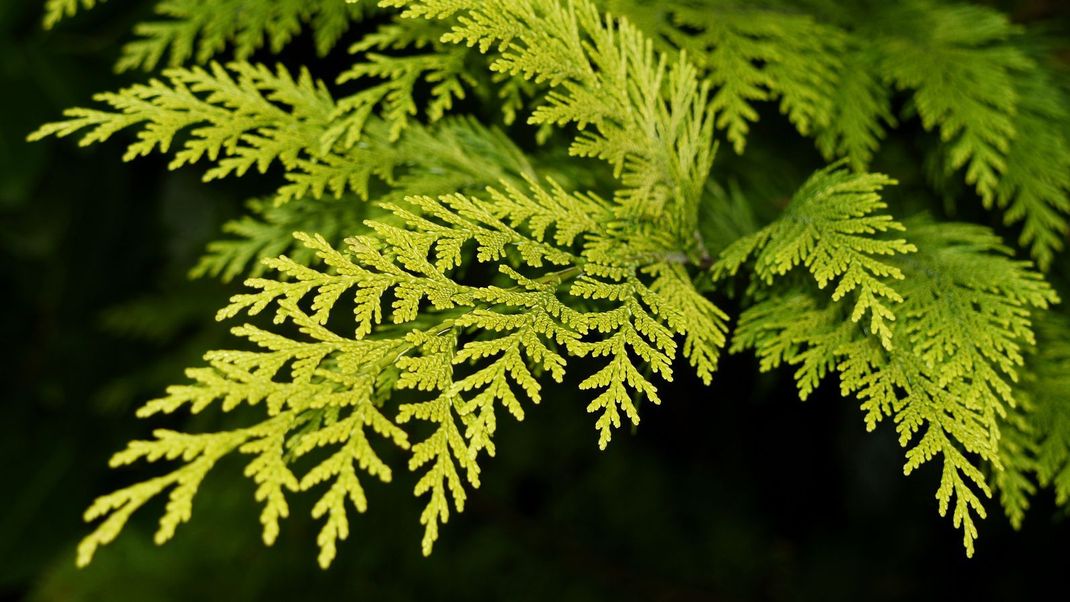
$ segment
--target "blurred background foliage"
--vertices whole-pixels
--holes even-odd
[[[298,504],[273,549],[262,546],[252,487],[235,475],[242,467],[230,463],[210,477],[197,500],[196,518],[165,548],[151,544],[154,513],[146,510],[87,570],[74,569],[74,544],[86,532],[79,515],[96,495],[133,480],[129,471],[109,471],[105,459],[123,443],[156,427],[131,419],[133,407],[179,379],[204,350],[226,344],[225,327],[208,319],[237,286],[186,277],[205,246],[257,191],[257,180],[202,185],[195,171],[168,172],[159,158],[121,164],[121,140],[85,152],[66,142],[24,143],[26,133],[93,94],[140,77],[111,72],[120,44],[152,5],[116,0],[50,32],[40,30],[41,0],[3,0],[0,11],[0,280],[3,284],[3,407],[0,434],[0,600],[76,601],[297,600],[345,599],[404,600],[1030,600],[1049,588],[1066,593],[1064,572],[1070,553],[1070,520],[1042,493],[1020,532],[1013,532],[992,501],[975,559],[965,559],[957,533],[934,510],[932,470],[903,479],[901,452],[890,427],[868,435],[857,408],[828,386],[802,405],[786,372],[758,376],[753,357],[728,357],[712,387],[677,381],[662,407],[643,406],[643,427],[599,453],[576,392],[558,388],[520,425],[507,420],[500,426],[499,449],[466,513],[449,523],[430,560],[419,556],[418,506],[406,487],[369,486],[371,513],[358,518],[332,569],[322,572],[314,562],[316,526]],[[768,106],[744,158],[722,148],[721,164],[742,175],[735,188],[767,199],[787,195],[820,160],[810,145]],[[904,127],[884,145],[875,167],[899,177],[898,207],[928,206],[933,188],[914,158],[926,151],[925,135]],[[990,2],[1063,43],[1070,38],[1070,4],[1058,0]],[[311,40],[301,39],[280,58],[290,64],[338,61],[338,57],[315,59]],[[963,217],[992,223],[993,217],[977,212]]]

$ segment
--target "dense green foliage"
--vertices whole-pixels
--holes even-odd
[[[162,152],[173,168],[203,165],[205,181],[264,173],[276,190],[254,201],[192,270],[195,276],[251,277],[217,317],[250,316],[231,331],[246,343],[205,354],[205,364],[137,412],[141,416],[212,410],[235,413],[242,424],[189,432],[161,428],[112,457],[112,466],[172,460],[172,470],[102,496],[85,513],[97,526],[79,547],[79,565],[116,537],[134,512],[158,495],[167,499],[155,541],[166,541],[191,517],[194,495],[214,465],[233,453],[247,456],[245,475],[254,481],[265,543],[274,543],[295,493],[314,490],[321,566],[330,565],[350,531],[350,508],[366,511],[366,476],[390,482],[397,452],[406,453],[425,507],[422,551],[428,555],[451,511],[461,511],[494,451],[499,409],[520,420],[551,386],[582,390],[603,450],[625,421],[638,426],[643,401],[672,403],[672,374],[686,366],[706,384],[716,377],[721,351],[755,351],[763,371],[790,365],[802,399],[836,373],[843,398],[859,402],[869,430],[890,417],[906,452],[906,474],[931,461],[939,467],[938,510],[951,515],[971,556],[988,499],[996,492],[1016,523],[1040,486],[1052,486],[1061,505],[1070,497],[1070,399],[1065,396],[1068,326],[1057,308],[1059,279],[1047,277],[1066,241],[1070,208],[1070,124],[1066,75],[1050,63],[1045,44],[992,9],[927,0],[881,3],[588,0],[391,0],[239,3],[163,0],[122,53],[119,70],[167,67],[161,76],[111,92],[36,131],[30,138],[77,136],[83,145],[123,136],[128,160]],[[329,53],[361,19],[373,19],[375,32],[351,41],[351,65],[336,74],[251,62],[258,51],[278,52],[307,27],[320,54]],[[781,117],[831,164],[803,174],[786,145],[752,142],[752,130]],[[918,122],[917,143],[902,169],[872,170],[891,131]],[[964,206],[972,200],[996,214],[1000,229],[948,219],[956,203],[977,221],[992,221]],[[46,25],[95,3],[48,0]],[[895,187],[921,171],[904,194]]]

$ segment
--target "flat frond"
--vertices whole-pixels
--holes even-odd
[[[656,276],[651,288],[667,303],[674,308],[667,316],[673,328],[684,335],[682,352],[703,382],[709,384],[717,367],[721,350],[725,345],[728,328],[728,316],[695,288],[686,270],[678,264],[658,264],[649,269]]]
[[[807,135],[830,124],[834,115],[837,86],[844,66],[841,57],[846,54],[847,33],[833,25],[819,22],[808,15],[732,2],[718,2],[711,6],[679,6],[671,10],[671,27],[663,28],[663,34],[676,46],[689,52],[708,73],[715,90],[711,102],[718,128],[722,129],[737,153],[743,152],[750,126],[759,117],[755,103],[778,99],[781,110],[802,134]]]
[[[321,55],[327,54],[354,22],[375,6],[373,2],[345,2],[334,0],[274,0],[270,2],[249,2],[242,0],[159,0],[153,9],[159,19],[141,23],[134,28],[136,39],[124,45],[117,67],[119,71],[134,69],[152,70],[162,64],[175,68],[192,62],[203,64],[229,50],[238,61],[248,60],[258,50],[265,48],[277,54],[307,26],[313,31],[317,51]]]
[[[1015,426],[1022,440],[1019,444],[1022,449],[1007,449],[1003,457],[1030,468],[1040,486],[1054,489],[1056,503],[1065,507],[1070,501],[1070,321],[1065,316],[1047,312],[1037,322],[1038,343],[1036,353],[1027,358],[1022,387],[1029,403],[1020,415],[1021,422]],[[1016,507],[1012,505],[1007,507],[1011,518],[1020,521]],[[1024,497],[1020,495],[1009,499],[1013,502]],[[1026,489],[1023,494],[1031,494],[1031,490]]]
[[[721,252],[713,271],[715,280],[733,275],[753,256],[755,274],[768,285],[800,264],[805,266],[821,289],[836,281],[832,297],[836,301],[854,292],[855,301],[849,318],[855,323],[868,314],[868,328],[879,336],[885,346],[891,347],[891,322],[896,319],[892,306],[902,301],[902,297],[887,281],[903,279],[902,271],[884,258],[913,252],[916,248],[906,240],[879,238],[880,234],[904,230],[903,226],[889,215],[876,213],[887,207],[878,194],[883,187],[896,182],[882,174],[855,174],[834,165],[814,174],[797,192],[781,217],[758,232],[740,239]]]
[[[293,231],[304,228],[317,232],[328,240],[339,241],[345,235],[350,235],[362,229],[362,222],[373,210],[371,205],[349,201],[327,201],[306,199],[301,202],[278,205],[268,200],[256,199],[247,203],[249,214],[224,224],[222,231],[232,237],[209,243],[205,253],[190,272],[190,277],[197,278],[208,276],[228,282],[241,275],[260,276],[265,268],[263,260],[285,254],[301,265],[311,264],[315,253],[303,245],[295,244]]]
[[[44,17],[43,21],[45,29],[50,29],[55,26],[58,22],[66,18],[72,17],[82,10],[88,10],[107,0],[46,0],[44,4]]]
[[[938,130],[946,151],[948,168],[953,171],[964,168],[966,181],[988,202],[994,197],[1001,175],[1007,171],[1007,155],[1017,134],[1013,118],[1019,109],[1019,95],[1015,85],[1015,72],[1032,68],[1031,60],[1007,41],[1019,31],[1001,14],[988,8],[963,4],[943,5],[912,1],[887,5],[887,12],[881,20],[881,30],[895,32],[890,35],[873,32],[880,57],[879,67],[884,78],[898,88],[913,90],[913,106],[926,129]]]
[[[962,529],[967,553],[972,555],[976,529],[974,518],[986,516],[980,496],[991,496],[991,488],[975,459],[1000,467],[1001,423],[1018,403],[1012,390],[1024,360],[1023,350],[1035,342],[1030,310],[1046,308],[1058,299],[1048,284],[1025,263],[1006,257],[1000,239],[984,228],[961,224],[935,224],[918,221],[910,224],[909,235],[919,252],[893,259],[905,277],[899,289],[903,299],[891,330],[897,346],[886,349],[846,319],[850,312],[841,302],[822,301],[805,288],[772,295],[743,312],[732,351],[755,348],[764,371],[784,364],[796,366],[795,376],[803,398],[826,376],[837,371],[843,394],[859,398],[870,429],[887,416],[894,419],[901,444],[907,448],[906,474],[936,458],[943,463],[937,498],[941,515],[951,509],[955,526]]]
[[[340,251],[320,235],[297,234],[310,258],[276,257],[263,262],[278,276],[248,279],[251,291],[234,296],[219,318],[272,311],[275,324],[296,328],[298,336],[246,324],[232,330],[256,349],[213,351],[204,356],[209,365],[188,371],[190,383],[169,388],[166,395],[145,405],[137,414],[144,417],[186,409],[197,413],[215,405],[224,412],[242,405],[260,409],[266,417],[260,425],[218,434],[190,435],[166,433],[156,442],[136,442],[118,457],[125,463],[140,459],[180,459],[186,463],[171,475],[104,497],[90,518],[109,516],[86,542],[86,560],[97,546],[111,540],[134,509],[172,485],[181,494],[167,518],[167,535],[188,518],[190,499],[215,460],[232,451],[255,455],[245,473],[256,483],[265,543],[273,542],[288,511],[287,495],[329,482],[312,515],[326,520],[319,536],[320,565],[329,566],[349,531],[347,506],[362,512],[368,507],[359,472],[390,481],[392,472],[367,438],[369,429],[411,453],[409,468],[421,472],[414,493],[425,496],[423,551],[428,554],[451,510],[462,511],[469,487],[479,486],[481,451],[492,456],[499,408],[522,420],[525,402],[538,403],[542,395],[541,374],[561,383],[570,357],[591,357],[598,367],[579,386],[595,392],[587,410],[598,413],[599,445],[605,447],[623,415],[636,424],[640,397],[658,401],[653,375],[671,381],[671,365],[682,334],[686,353],[701,378],[709,380],[724,341],[726,316],[695,291],[686,270],[668,256],[659,264],[642,264],[625,256],[618,262],[603,261],[615,217],[611,203],[590,194],[571,193],[552,181],[546,188],[529,179],[526,190],[510,184],[487,192],[494,203],[457,193],[435,197],[413,196],[381,205],[390,214],[367,221],[367,234],[350,238]],[[489,282],[467,283],[459,277],[467,258],[498,268]],[[402,403],[393,422],[380,409],[395,389],[410,389],[423,399]],[[330,326],[341,305],[351,308],[356,331],[342,335]],[[415,420],[434,426],[427,438],[410,444],[402,425]],[[294,461],[318,450],[321,461],[300,479],[291,471]],[[571,306],[584,298],[584,310]]]
[[[263,173],[276,163],[284,169],[286,182],[274,197],[277,204],[303,198],[339,197],[350,191],[367,200],[375,183],[385,183],[396,198],[410,194],[431,194],[482,189],[501,180],[521,181],[534,173],[530,160],[501,132],[466,118],[446,118],[431,128],[411,123],[400,140],[393,140],[388,124],[377,116],[363,125],[361,144],[339,149],[326,144],[340,109],[325,87],[306,72],[295,78],[284,69],[237,63],[226,68],[214,63],[208,68],[173,69],[165,72],[165,78],[96,97],[112,110],[74,109],[66,111],[67,120],[44,125],[30,136],[31,140],[79,135],[82,146],[102,142],[124,130],[136,131],[136,140],[128,146],[124,159],[129,160],[155,152],[173,155],[170,169],[196,163],[209,163],[204,180],[243,175],[253,169]]]
[[[832,91],[830,118],[814,130],[815,144],[827,160],[846,158],[851,168],[858,172],[865,171],[877,151],[886,132],[885,126],[893,126],[897,124],[891,109],[891,91],[882,83],[876,57],[865,44],[852,37],[844,55],[841,75]]]
[[[384,5],[404,7],[403,17],[451,18],[455,24],[442,40],[497,52],[490,65],[491,70],[551,86],[545,102],[536,108],[529,121],[534,125],[575,126],[580,130],[570,149],[572,155],[599,158],[611,164],[623,185],[616,195],[622,217],[669,220],[669,230],[688,251],[697,253],[695,235],[697,206],[712,159],[712,115],[708,108],[708,85],[699,80],[697,69],[683,56],[674,62],[653,50],[652,41],[626,20],[604,17],[594,2],[549,3],[536,0],[444,3],[421,0],[392,0]]]
[[[394,56],[370,53],[339,76],[338,84],[371,78],[379,83],[363,86],[359,92],[340,99],[332,119],[332,125],[324,134],[323,144],[330,147],[337,143],[348,149],[360,141],[368,119],[376,114],[388,124],[390,141],[395,141],[410,124],[410,120],[420,113],[416,96],[419,84],[427,85],[430,99],[426,101],[423,112],[430,123],[439,120],[452,108],[455,100],[462,100],[465,96],[465,86],[474,84],[474,79],[465,72],[465,50],[452,48],[418,55]]]
[[[73,137],[83,146],[125,137],[125,161],[159,153],[173,169],[197,165],[206,181],[259,174],[278,180],[213,242],[190,275],[247,279],[216,319],[249,318],[231,329],[239,344],[207,352],[186,378],[137,410],[137,417],[176,420],[176,414],[227,414],[226,429],[204,432],[159,429],[115,454],[110,464],[169,463],[158,475],[97,498],[84,515],[95,527],[77,548],[79,566],[116,538],[133,513],[157,498],[164,505],[155,539],[163,544],[191,517],[197,491],[221,460],[241,457],[267,545],[274,545],[297,496],[311,496],[321,567],[331,566],[351,533],[351,518],[372,506],[376,482],[392,482],[401,456],[421,505],[422,553],[429,554],[451,514],[462,512],[500,446],[499,421],[523,419],[562,385],[578,390],[602,449],[662,398],[685,360],[699,381],[711,383],[723,349],[755,352],[762,372],[788,366],[803,400],[834,374],[842,397],[856,399],[868,430],[890,421],[905,452],[904,473],[933,466],[938,511],[960,529],[969,556],[993,492],[1016,527],[1039,489],[1051,486],[1060,505],[1070,501],[1070,325],[1050,308],[1059,298],[1040,272],[1053,268],[1070,232],[1070,92],[1043,45],[993,8],[933,0],[845,3],[828,0],[155,0],[118,60],[118,70],[167,68],[142,83],[102,94],[29,135],[30,140]],[[899,222],[882,197],[894,179],[868,170],[873,161],[890,167],[911,191],[903,206],[928,203],[941,192],[949,213],[959,196],[977,196],[1011,228],[1040,271],[986,227],[921,218]],[[114,328],[162,341],[179,327],[158,325],[200,309],[171,300],[123,304],[105,319]],[[352,57],[323,81],[308,70],[249,62],[274,53],[289,66],[298,40],[308,40],[329,67],[344,40]],[[46,27],[106,0],[44,0]],[[729,343],[729,315],[718,306],[720,293],[730,296],[741,312]],[[801,143],[816,145],[816,154],[779,156]],[[737,151],[713,162],[721,138]],[[806,165],[822,158],[832,164],[805,177]],[[893,129],[917,117],[920,131]],[[757,126],[766,109],[778,119]]]
[[[1056,254],[1064,248],[1070,225],[1070,140],[1066,137],[1070,127],[1070,98],[1052,82],[1044,71],[1034,70],[1028,77],[1019,77],[1019,106],[1013,121],[1017,136],[1010,144],[1006,159],[1006,169],[995,190],[995,204],[1003,210],[1005,224],[1023,223],[1019,244],[1030,249],[1030,254],[1042,269],[1048,269],[1052,264]]]
[[[173,145],[177,147],[170,165],[172,169],[206,160],[215,164],[205,175],[206,180],[244,174],[254,167],[262,173],[277,161],[290,170],[319,147],[318,142],[334,108],[334,102],[324,86],[305,71],[295,78],[281,66],[274,70],[262,65],[235,62],[228,67],[213,63],[207,69],[201,67],[169,69],[164,74],[166,81],[156,79],[112,93],[98,94],[95,99],[112,110],[75,108],[64,112],[68,120],[44,125],[29,137],[32,141],[48,136],[65,137],[79,134],[82,146],[107,140],[121,130],[135,129],[138,139],[128,147],[123,160],[129,160],[155,152],[168,153]]]

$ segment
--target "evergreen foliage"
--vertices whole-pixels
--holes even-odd
[[[1064,79],[1023,30],[992,9],[930,0],[884,3],[591,0],[332,0],[264,2],[158,0],[158,20],[140,25],[118,61],[119,70],[168,66],[159,77],[96,97],[96,108],[73,108],[29,138],[78,136],[82,146],[123,137],[127,160],[161,152],[175,169],[200,164],[206,181],[258,172],[276,178],[276,193],[249,202],[249,213],[224,227],[232,237],[212,243],[191,275],[248,279],[217,319],[249,318],[231,331],[243,344],[205,354],[205,364],[137,412],[143,418],[179,412],[230,411],[243,426],[204,432],[159,429],[113,456],[111,465],[171,461],[171,471],[98,498],[84,516],[98,525],[78,548],[80,566],[118,535],[132,514],[155,497],[167,497],[155,540],[162,544],[191,516],[194,496],[206,475],[227,455],[245,455],[267,545],[275,542],[294,495],[315,491],[320,566],[329,567],[349,533],[350,509],[367,510],[367,479],[393,480],[392,460],[404,453],[422,499],[423,554],[429,554],[451,512],[461,512],[494,451],[500,410],[520,421],[550,386],[584,391],[602,450],[625,421],[638,426],[642,401],[672,403],[665,389],[685,362],[708,385],[715,377],[721,349],[755,351],[762,371],[790,365],[803,400],[834,373],[842,396],[859,402],[868,430],[890,418],[906,451],[905,474],[936,460],[938,511],[961,529],[970,556],[994,489],[1017,525],[1039,487],[1051,487],[1062,506],[1070,500],[1070,334],[1054,285],[1045,276],[1065,244],[1070,208],[1070,123]],[[1022,249],[1012,248],[989,226],[898,212],[941,205],[932,193],[916,202],[896,197],[894,178],[872,169],[891,130],[915,120],[934,137],[929,176],[936,188],[960,177],[984,208],[997,209]],[[779,199],[726,173],[753,153],[752,128],[769,116],[769,102],[829,161]],[[307,29],[321,55],[346,41],[352,64],[328,81],[311,71],[250,62],[254,53],[278,51]],[[46,26],[95,4],[92,0],[47,0]],[[360,39],[347,39],[352,23],[375,15],[376,28]],[[714,164],[718,138],[731,156]]]
[[[798,367],[795,374],[801,397],[806,398],[829,372],[839,373],[841,393],[858,397],[870,431],[885,417],[893,417],[902,446],[909,447],[904,471],[908,474],[934,457],[943,463],[937,498],[942,515],[954,501],[953,522],[963,528],[967,553],[972,555],[976,529],[971,515],[986,516],[977,491],[988,497],[992,494],[980,467],[969,458],[975,457],[1002,470],[999,450],[1001,425],[1010,408],[1018,407],[1013,386],[1023,361],[1023,349],[1035,343],[1030,308],[1045,309],[1058,298],[1048,284],[1025,263],[999,255],[1009,251],[985,228],[964,224],[915,222],[907,229],[920,252],[899,260],[902,299],[891,335],[897,344],[891,350],[874,342],[871,336],[848,320],[847,308],[838,303],[825,303],[804,288],[797,288],[786,297],[773,296],[750,307],[741,315],[732,350],[755,349],[764,370],[786,364]]]

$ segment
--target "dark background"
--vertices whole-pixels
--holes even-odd
[[[616,435],[608,451],[598,453],[593,423],[572,387],[552,388],[522,424],[502,420],[497,458],[485,464],[484,483],[462,515],[452,517],[429,560],[419,556],[418,502],[409,494],[415,479],[403,473],[391,487],[369,483],[369,513],[352,519],[352,533],[328,572],[315,565],[316,522],[308,518],[308,502],[298,500],[274,548],[263,547],[250,483],[239,477],[241,464],[227,463],[205,483],[190,524],[162,549],[150,542],[159,507],[149,507],[85,570],[74,569],[74,546],[87,531],[79,516],[93,497],[149,473],[107,470],[106,458],[131,438],[146,436],[153,426],[133,419],[131,409],[172,382],[208,348],[225,343],[224,328],[207,320],[236,287],[184,277],[205,244],[253,191],[247,183],[200,184],[196,169],[170,173],[159,157],[122,164],[122,140],[83,150],[70,141],[25,144],[28,131],[99,92],[145,76],[112,74],[119,46],[150,4],[114,1],[51,32],[40,31],[40,0],[4,0],[0,5],[0,293],[2,305],[0,384],[0,599],[56,600],[472,600],[1033,600],[1047,589],[1065,593],[1070,521],[1043,491],[1019,532],[1012,530],[993,500],[973,559],[965,559],[960,533],[936,513],[934,466],[903,478],[903,454],[889,425],[867,434],[857,404],[839,399],[832,386],[800,404],[787,371],[760,376],[751,356],[727,357],[710,388],[688,379],[683,365],[661,408],[644,405],[642,428]],[[1017,20],[1067,29],[1070,2],[1002,2]],[[299,63],[311,58],[310,41],[300,39],[282,59]]]

